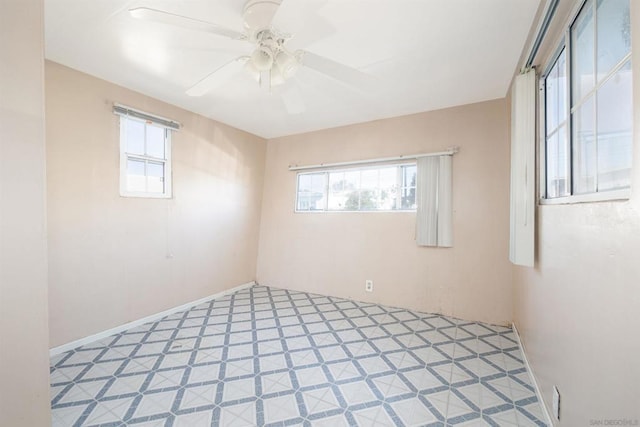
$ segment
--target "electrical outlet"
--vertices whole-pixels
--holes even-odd
[[[560,406],[561,402],[560,395],[558,388],[555,386],[553,386],[553,398],[552,402],[553,408],[553,416],[554,416],[556,420],[560,420]]]
[[[369,292],[373,292],[373,281],[371,280],[366,280],[365,283],[365,291]]]

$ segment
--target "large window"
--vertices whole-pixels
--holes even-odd
[[[339,170],[331,170],[298,174],[296,211],[379,211],[416,210],[416,164],[401,164]]]
[[[556,198],[625,189],[630,186],[632,138],[632,88],[630,15],[629,0],[587,0],[571,25],[565,43],[544,77],[545,105],[545,198]]]
[[[120,116],[120,123],[121,128],[120,137],[121,165],[120,190],[122,196],[168,198],[171,197],[171,172],[170,141],[171,131],[150,121],[143,120],[127,116]]]

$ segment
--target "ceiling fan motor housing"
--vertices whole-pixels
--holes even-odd
[[[282,0],[248,0],[244,7],[243,16],[244,25],[252,41],[256,41],[259,33],[264,30],[270,29],[273,18]]]

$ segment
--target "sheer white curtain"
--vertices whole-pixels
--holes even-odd
[[[452,247],[452,155],[447,155],[440,156],[422,157],[417,159],[417,187],[416,242],[420,246]]]

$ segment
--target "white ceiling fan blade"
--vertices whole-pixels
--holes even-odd
[[[286,110],[288,114],[293,115],[301,114],[306,111],[306,108],[302,94],[298,86],[295,83],[297,82],[289,82],[294,84],[288,84],[286,88],[282,91],[281,96]]]
[[[295,35],[306,27],[309,21],[327,2],[327,0],[282,0],[272,20],[272,27],[282,32]]]
[[[163,23],[192,30],[206,32],[238,40],[242,40],[246,38],[244,34],[212,23],[175,14],[155,9],[143,7],[128,9],[131,16],[137,19],[153,22]]]
[[[316,42],[327,38],[335,34],[337,29],[328,21],[320,16],[309,21],[305,28],[297,32],[293,33],[291,39],[287,41],[287,47],[292,50],[303,49],[313,45]]]
[[[311,68],[336,80],[346,84],[351,87],[367,92],[375,89],[377,81],[374,76],[360,71],[356,69],[337,62],[325,57],[317,55],[307,51],[302,51],[301,63],[305,66]]]
[[[201,96],[227,82],[242,70],[245,57],[241,57],[232,60],[217,69],[202,79],[186,91],[186,94],[193,97]]]

